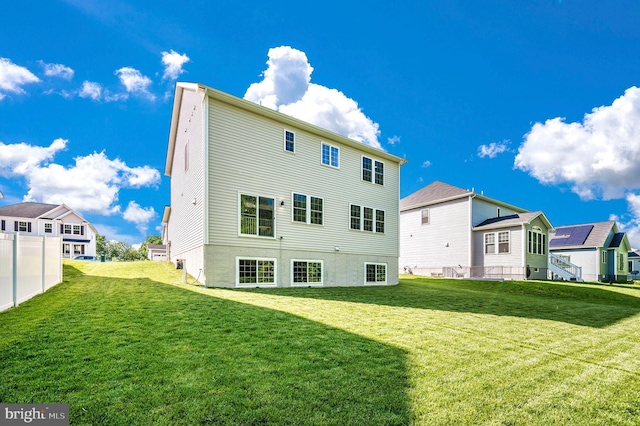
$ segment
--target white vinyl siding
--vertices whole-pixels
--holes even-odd
[[[415,268],[440,268],[444,266],[455,266],[459,265],[468,266],[470,261],[471,239],[471,233],[468,198],[464,198],[430,206],[428,209],[429,223],[428,227],[422,224],[422,213],[426,208],[415,209],[401,212],[402,216],[400,234],[401,241],[399,266]]]
[[[288,131],[295,132],[295,162],[290,154],[282,149],[283,137],[282,124],[210,98],[209,103],[209,192],[214,195],[209,197],[209,240],[211,244],[244,247],[278,248],[280,243],[289,250],[325,250],[333,252],[335,246],[341,247],[340,252],[367,255],[398,256],[399,244],[397,236],[398,217],[390,212],[398,211],[399,195],[399,167],[388,160],[385,165],[385,185],[355,185],[360,181],[362,151],[309,133],[289,126]],[[265,239],[238,238],[238,190],[244,193],[275,197],[276,241]],[[384,234],[365,232],[359,234],[343,232],[349,227],[349,204],[368,205],[375,199],[376,208],[385,212]],[[310,226],[302,227],[293,220],[292,192],[323,199],[322,227]],[[318,160],[320,146],[323,142],[340,148],[340,168],[327,167]],[[260,142],[261,150],[237,149],[248,141]]]
[[[170,253],[173,261],[177,258],[185,258],[185,254],[203,245],[204,241],[204,214],[205,210],[204,183],[204,164],[203,160],[205,151],[203,143],[202,122],[203,107],[201,95],[189,90],[184,90],[177,127],[176,142],[172,166],[171,182],[171,216],[167,232],[171,241]],[[188,262],[190,268],[194,262]]]

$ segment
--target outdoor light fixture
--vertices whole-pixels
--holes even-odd
[[[282,200],[280,204],[281,207],[285,206],[284,205],[284,200]]]

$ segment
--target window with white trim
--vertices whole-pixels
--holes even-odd
[[[84,253],[84,245],[80,245],[74,244],[73,247],[74,251],[74,255],[83,255]]]
[[[63,244],[63,254],[68,255],[70,254],[70,244]]]
[[[322,285],[323,281],[323,277],[322,273],[323,261],[294,260],[291,261],[291,267],[292,285]]]
[[[270,237],[275,237],[275,198],[246,194],[240,194],[239,219],[240,234],[249,236]]]
[[[429,224],[430,216],[430,212],[428,208],[427,209],[423,209],[421,212],[421,224],[424,225]]]
[[[284,133],[284,150],[290,152],[294,152],[295,148],[295,135],[293,132],[285,130]]]
[[[603,250],[601,253],[601,263],[606,264],[607,262],[607,251]]]
[[[527,245],[528,249],[528,253],[533,254],[546,255],[546,241],[547,237],[545,233],[542,232],[541,228],[536,226],[528,231],[528,243]]]
[[[498,232],[498,253],[509,253],[510,251],[510,232],[508,231],[501,231],[503,232]]]
[[[339,148],[322,142],[321,149],[321,158],[322,164],[337,168],[339,167]]]
[[[237,286],[275,286],[276,282],[276,259],[264,258],[237,258]]]
[[[621,253],[619,253],[618,256],[618,269],[619,271],[623,271],[624,269],[624,263],[625,265],[624,259],[624,255]]]
[[[362,156],[362,180],[382,185],[384,184],[384,164],[379,161],[373,160],[370,158]]]
[[[318,197],[308,196],[303,194],[293,193],[293,221],[296,222],[321,225],[323,224],[323,199]]]
[[[76,235],[81,235],[80,226],[81,225],[73,225],[73,234]]]
[[[44,226],[44,232],[47,233],[52,233],[53,231],[53,227],[51,223],[45,223]]]
[[[350,229],[378,233],[384,233],[385,223],[385,215],[384,210],[380,210],[372,208],[351,204],[350,207]]]
[[[485,236],[485,254],[494,254],[495,252],[495,234],[493,233],[486,233]]]
[[[387,273],[386,275],[387,268],[387,264],[381,263],[365,263],[365,284],[386,284],[387,280]]]
[[[73,229],[71,224],[65,224],[64,227],[64,234],[71,234],[73,233]]]

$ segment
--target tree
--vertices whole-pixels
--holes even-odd
[[[158,235],[148,235],[143,242],[138,250],[138,255],[140,260],[144,260],[148,258],[148,254],[147,245],[152,244],[162,245],[162,237]]]
[[[105,249],[106,251],[106,243],[107,245],[106,237],[103,235],[96,234],[96,256],[100,257],[101,256],[106,254]]]

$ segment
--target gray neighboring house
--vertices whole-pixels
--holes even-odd
[[[547,279],[548,231],[552,226],[542,211],[532,212],[486,196],[439,181],[436,181],[400,200],[400,272],[434,276],[484,278],[537,279]]]
[[[268,287],[393,285],[398,283],[399,225],[399,189],[400,167],[406,160],[262,106],[198,83],[178,82],[176,86],[164,175],[170,176],[170,203],[163,212],[163,242],[166,246],[168,259],[209,287]]]
[[[606,221],[556,227],[550,234],[550,263],[563,263],[579,271],[578,281],[603,282],[627,282],[629,270],[628,254],[631,249],[627,236],[624,232],[619,232],[615,221]]]
[[[0,207],[0,232],[18,232],[25,235],[42,236],[62,236],[62,249],[64,258],[71,258],[81,255],[96,256],[96,229],[79,214],[65,205],[50,204],[31,202],[24,202]]]

